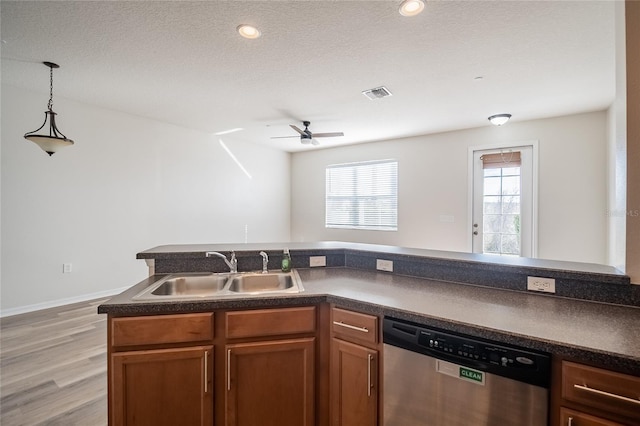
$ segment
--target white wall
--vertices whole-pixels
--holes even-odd
[[[54,104],[60,129],[77,143],[50,157],[34,144],[25,140],[22,135],[41,126],[48,94],[31,92],[2,85],[1,228],[2,257],[1,306],[4,315],[111,292],[134,284],[147,275],[145,261],[134,259],[137,252],[162,244],[246,242],[288,241],[290,237],[290,154],[223,136],[225,142],[254,178],[248,179],[211,135],[171,125],[57,98]],[[62,274],[62,263],[73,263],[73,273]]]
[[[480,128],[395,140],[297,153],[292,156],[292,241],[337,240],[396,245],[410,247],[456,251],[469,251],[468,163],[468,147],[500,143],[508,144],[534,140],[539,140],[539,206],[538,258],[600,263],[606,263],[606,172],[607,112],[595,112],[584,114],[523,122],[513,121],[502,127],[488,126]],[[325,169],[328,164],[394,158],[399,161],[398,232],[327,229],[324,225]],[[440,215],[454,216],[455,223],[440,222]]]

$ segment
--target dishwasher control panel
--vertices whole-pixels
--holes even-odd
[[[383,323],[383,340],[385,344],[389,344],[426,355],[483,371],[489,372],[540,386],[547,387],[550,379],[550,355],[546,353],[492,341],[481,338],[459,334],[403,320],[385,317]]]
[[[471,339],[452,335],[438,331],[422,329],[418,331],[418,343],[423,346],[449,355],[453,357],[457,357],[484,362],[505,367],[536,369],[537,367],[535,358],[528,353],[501,346],[494,344],[489,344]]]

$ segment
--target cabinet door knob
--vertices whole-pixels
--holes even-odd
[[[569,417],[568,420],[567,426],[572,426],[573,422],[573,418],[571,417]]]

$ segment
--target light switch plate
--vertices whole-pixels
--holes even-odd
[[[376,262],[376,269],[382,271],[393,272],[393,261],[389,260],[377,259]]]
[[[310,267],[325,267],[326,265],[326,256],[310,256],[309,260],[310,264]]]
[[[533,291],[552,293],[555,293],[555,279],[549,278],[538,277],[528,276],[527,279],[527,289]]]

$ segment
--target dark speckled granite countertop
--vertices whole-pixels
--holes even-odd
[[[640,376],[640,308],[527,293],[517,291],[403,276],[345,267],[329,268],[297,269],[306,291],[299,294],[264,297],[250,296],[231,298],[213,298],[163,302],[149,302],[133,301],[132,297],[162,276],[158,275],[145,280],[98,307],[98,312],[126,316],[164,313],[193,312],[226,309],[286,306],[327,302],[343,307],[379,315],[389,315],[449,330],[540,350]]]

